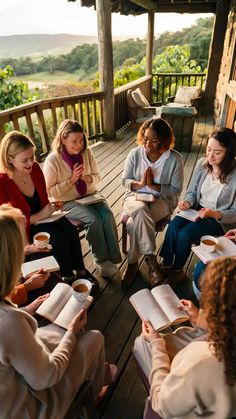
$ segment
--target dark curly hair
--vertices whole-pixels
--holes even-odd
[[[227,177],[233,170],[236,166],[236,133],[230,128],[223,127],[217,129],[208,137],[206,146],[207,146],[209,139],[212,138],[218,141],[220,145],[226,149],[226,153],[224,158],[220,165],[220,179],[221,183],[225,183]],[[207,163],[208,170],[212,173],[213,168],[209,163]]]
[[[205,312],[208,326],[208,340],[211,348],[212,348],[217,359],[224,362],[225,374],[226,383],[231,386],[236,383],[236,259],[225,257],[221,257],[208,265],[201,280],[202,291],[201,298],[202,306]]]
[[[175,141],[173,129],[171,127],[168,123],[168,122],[161,118],[153,118],[144,122],[140,128],[137,135],[137,144],[139,145],[143,145],[143,139],[145,132],[147,129],[151,129],[155,132],[156,136],[160,143],[160,151],[164,152],[168,150],[174,146],[174,141]]]

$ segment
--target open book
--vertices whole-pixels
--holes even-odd
[[[46,223],[50,223],[56,221],[61,218],[68,214],[70,211],[55,210],[50,216],[40,220],[34,224],[37,225]]]
[[[180,300],[168,284],[164,284],[153,288],[151,291],[148,289],[143,289],[137,292],[131,296],[129,300],[138,314],[142,320],[148,320],[152,323],[153,327],[156,331],[160,331],[169,327],[176,324],[183,323],[187,321],[189,327],[189,318],[185,311],[178,308],[181,304]]]
[[[47,319],[61,327],[67,329],[69,325],[73,319],[79,312],[82,308],[87,309],[93,301],[93,297],[89,295],[85,301],[79,301],[73,296],[73,292],[72,288],[67,284],[62,283],[58,283],[51,292],[49,297],[40,305],[36,312]]]
[[[35,260],[23,263],[21,267],[21,271],[24,278],[28,277],[39,270],[39,269],[43,269],[48,272],[58,271],[60,269],[59,265],[56,260],[53,256],[49,256]]]
[[[234,244],[231,240],[226,237],[222,236],[217,238],[218,239],[218,243],[216,246],[216,250],[213,252],[208,252],[202,245],[192,246],[192,250],[205,264],[211,261],[220,257],[221,256],[226,256],[231,257],[236,256],[236,244]]]
[[[192,209],[189,209],[185,210],[180,210],[176,215],[186,219],[194,222],[195,221],[199,218],[199,215],[197,210]]]
[[[97,193],[83,197],[85,198],[79,198],[75,200],[76,203],[82,205],[88,205],[103,201],[106,199],[100,195],[101,194],[97,194],[99,193],[95,194]]]

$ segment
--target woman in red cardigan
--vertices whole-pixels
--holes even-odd
[[[48,199],[43,172],[35,159],[34,153],[35,147],[30,138],[17,131],[12,131],[5,135],[0,144],[0,204],[9,202],[13,206],[20,209],[26,218],[26,229],[29,242],[31,242],[33,237],[37,232],[42,231],[48,232],[51,236],[52,252],[57,259],[60,266],[62,275],[68,282],[72,282],[74,279],[73,271],[76,271],[76,277],[86,277],[98,288],[98,283],[94,277],[85,270],[81,249],[79,236],[76,228],[64,217],[56,221],[49,223],[42,223],[38,225],[36,223],[51,215],[55,209],[55,205],[51,204]]]

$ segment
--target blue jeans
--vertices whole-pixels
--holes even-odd
[[[206,267],[206,263],[205,265],[202,261],[200,261],[195,265],[193,275],[193,288],[196,296],[199,300],[201,293],[200,278],[202,273],[203,273]]]
[[[197,244],[200,242],[200,238],[204,235],[220,236],[224,235],[224,231],[220,224],[213,218],[209,217],[204,219],[200,219],[194,222],[185,219],[177,215],[171,222],[168,227],[163,245],[161,250],[160,255],[164,260],[164,265],[169,266],[173,265],[174,269],[182,269],[186,262],[190,254],[192,244]]]

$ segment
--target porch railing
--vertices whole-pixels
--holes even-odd
[[[19,130],[30,136],[36,145],[37,149],[37,160],[40,161],[43,159],[50,149],[50,144],[61,121],[66,118],[72,118],[77,120],[85,129],[89,139],[95,139],[103,135],[104,130],[103,123],[103,92],[99,92],[55,98],[45,100],[40,100],[14,107],[0,112],[0,137],[2,138],[6,132],[12,129]]]
[[[103,136],[104,132],[103,106],[104,92],[96,92],[77,95],[40,100],[29,103],[5,110],[0,112],[0,139],[11,129],[19,130],[29,135],[35,143],[37,148],[37,158],[40,162],[49,151],[51,141],[54,136],[60,122],[66,118],[73,118],[79,121],[86,131],[89,139],[92,140]],[[205,78],[205,73],[181,73],[177,74],[171,73],[158,73],[151,76],[146,76],[120,87],[115,89],[114,93],[115,113],[115,130],[117,131],[130,122],[129,111],[126,98],[128,89],[135,90],[138,86],[149,101],[166,103],[167,97],[175,95],[177,90],[180,85],[197,85],[203,89]]]
[[[153,102],[157,102],[161,101],[164,105],[167,101],[167,98],[171,96],[175,96],[177,91],[178,87],[183,86],[198,86],[203,89],[205,81],[206,73],[157,73],[152,75],[152,94]]]
[[[143,94],[150,100],[151,84],[152,76],[145,76],[134,81],[117,88],[114,90],[115,108],[115,129],[116,131],[126,125],[130,121],[129,114],[129,109],[127,103],[127,91],[130,89],[135,90],[138,86],[142,90]]]

